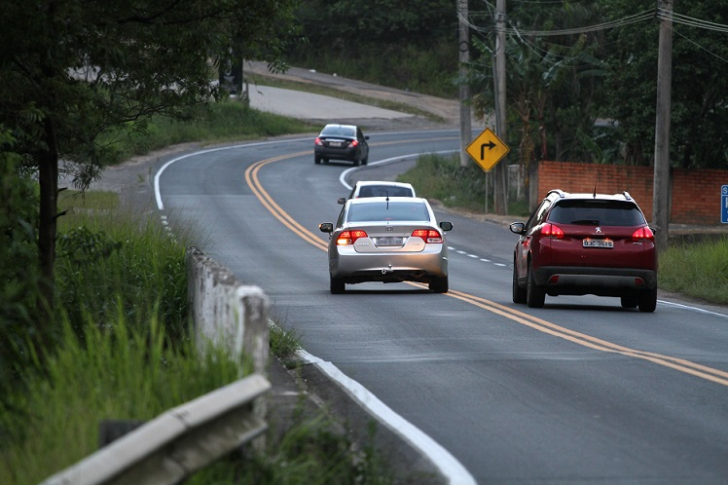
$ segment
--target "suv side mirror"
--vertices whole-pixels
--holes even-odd
[[[452,223],[447,221],[444,221],[439,223],[439,227],[444,231],[447,232],[452,230],[453,229],[453,225]]]
[[[338,204],[342,204],[341,205],[345,204],[347,199],[343,197],[342,197],[337,200]]]
[[[523,235],[525,232],[525,224],[521,222],[515,222],[510,224],[510,231],[514,233],[519,235]]]

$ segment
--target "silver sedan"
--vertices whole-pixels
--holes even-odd
[[[427,283],[431,291],[444,294],[449,288],[447,246],[444,233],[453,229],[452,222],[437,222],[429,203],[425,199],[408,197],[372,197],[347,200],[336,223],[326,222],[319,224],[320,231],[330,234],[328,253],[331,294],[337,294],[345,292],[345,284],[378,281],[386,283],[412,281]]]

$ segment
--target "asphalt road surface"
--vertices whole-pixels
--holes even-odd
[[[167,164],[174,156],[159,159],[151,171],[166,167],[158,182],[162,214],[173,224],[195,225],[205,237],[201,249],[232,270],[240,281],[260,286],[271,298],[277,323],[298,333],[306,351],[334,365],[451,454],[478,483],[591,483],[720,484],[728,481],[728,311],[661,296],[654,315],[620,308],[619,300],[592,296],[547,298],[544,309],[532,309],[511,303],[512,252],[515,238],[505,226],[438,211],[438,219],[453,221],[455,228],[449,235],[451,292],[434,295],[419,285],[370,283],[348,286],[345,295],[330,295],[325,247],[327,237],[316,229],[320,222],[335,220],[340,207],[336,202],[353,178],[392,178],[419,154],[458,149],[460,136],[453,130],[419,132],[371,132],[370,166],[354,171],[349,163],[313,164],[312,137],[289,138],[211,150]]]

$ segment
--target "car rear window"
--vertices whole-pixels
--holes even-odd
[[[356,131],[353,127],[339,126],[328,126],[323,129],[321,134],[327,136],[344,136],[356,138]]]
[[[643,214],[635,204],[629,202],[597,200],[568,200],[560,202],[554,207],[549,215],[548,220],[552,222],[567,224],[610,226],[635,226],[644,224],[645,220]]]
[[[359,191],[358,197],[412,197],[413,194],[411,189],[405,187],[387,186],[363,186]]]
[[[420,202],[407,203],[403,202],[394,203],[383,200],[381,203],[372,203],[352,205],[349,210],[348,217],[348,222],[387,221],[393,220],[400,221],[429,221],[429,214],[424,204]]]

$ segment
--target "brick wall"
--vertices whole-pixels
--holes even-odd
[[[627,191],[639,204],[648,221],[652,221],[653,178],[653,167],[592,164],[569,162],[548,162],[540,162],[538,177],[538,187],[539,201],[550,189],[559,189],[569,192],[580,192],[593,193],[595,186],[598,193],[612,194]],[[728,184],[728,170],[696,170],[674,169],[672,173],[672,194],[670,222],[680,224],[714,225],[721,223],[720,190],[722,185]]]

